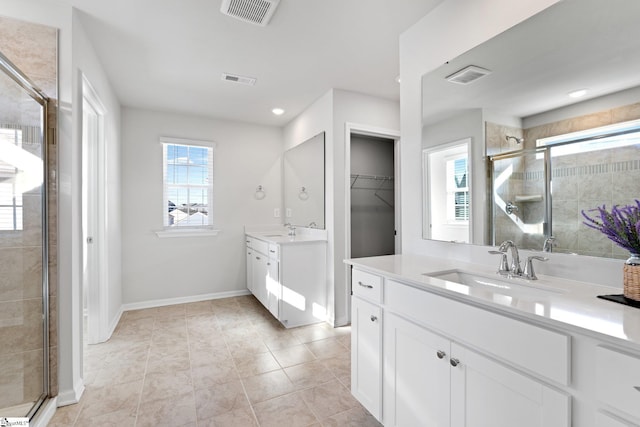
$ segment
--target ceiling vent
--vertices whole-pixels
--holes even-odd
[[[453,83],[462,84],[468,84],[477,80],[491,73],[491,71],[476,66],[470,65],[446,77],[446,80]]]
[[[256,78],[249,77],[231,74],[227,73],[223,73],[222,76],[222,80],[246,85],[250,86],[254,86],[257,80]]]
[[[224,14],[240,20],[258,25],[266,26],[275,12],[280,0],[222,0],[221,11]]]

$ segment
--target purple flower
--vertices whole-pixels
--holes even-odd
[[[636,204],[620,207],[616,205],[608,212],[605,205],[590,210],[587,212],[598,212],[593,217],[589,216],[583,209],[582,214],[586,220],[584,224],[603,233],[608,238],[621,247],[635,254],[640,254],[640,200],[635,200]]]

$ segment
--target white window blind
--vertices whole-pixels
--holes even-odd
[[[469,191],[467,182],[468,176],[467,159],[466,155],[453,159],[447,161],[447,217],[450,222],[468,222],[469,218]]]
[[[213,224],[213,164],[215,144],[211,142],[172,138],[160,138],[163,148],[163,221],[165,228],[211,228]]]

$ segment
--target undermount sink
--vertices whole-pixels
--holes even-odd
[[[491,289],[496,292],[509,293],[548,294],[565,294],[565,290],[539,284],[533,284],[529,281],[519,278],[512,278],[492,277],[463,270],[457,269],[446,270],[428,273],[423,273],[423,275],[467,286],[470,288],[478,288]]]

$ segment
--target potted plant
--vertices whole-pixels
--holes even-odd
[[[608,211],[605,205],[590,210],[587,212],[598,212],[590,217],[583,209],[582,214],[586,220],[584,224],[603,233],[607,237],[619,246],[629,251],[631,255],[624,265],[624,296],[636,301],[640,301],[640,201],[635,199],[635,205],[629,205],[621,207],[618,204]]]

